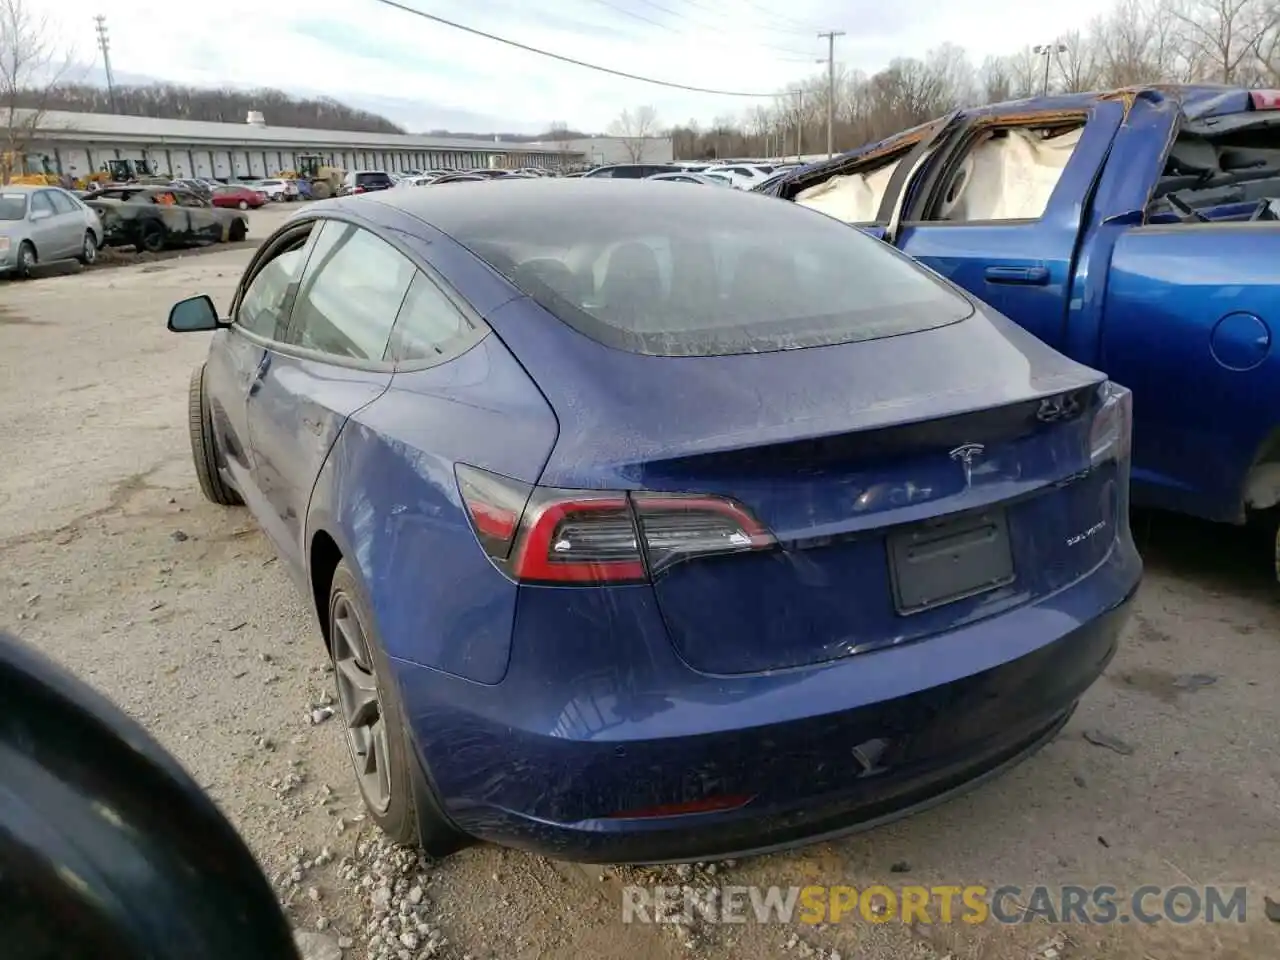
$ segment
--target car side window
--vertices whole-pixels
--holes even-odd
[[[33,195],[30,205],[30,209],[32,214],[42,211],[48,214],[52,214],[56,211],[49,197],[49,191],[39,191]]]
[[[933,222],[952,223],[1035,220],[1043,216],[1050,199],[1075,151],[1084,129],[1083,122],[1063,127],[1059,119],[1056,125],[1041,127],[1025,124],[993,126],[975,135],[958,158],[951,161],[925,219]]]
[[[398,362],[408,362],[444,359],[464,344],[471,342],[477,330],[477,325],[469,318],[425,275],[419,272],[414,277],[398,314],[387,350],[386,360]]]
[[[286,340],[300,347],[350,359],[381,361],[386,353],[391,331],[417,268],[395,248],[366,230],[339,221],[326,221],[309,257]]]
[[[77,209],[76,205],[68,195],[59,191],[52,191],[47,191],[50,201],[56,213],[60,215],[74,213]]]
[[[194,194],[188,193],[178,193],[176,195],[178,204],[183,207],[202,208],[205,206],[204,202]]]
[[[259,336],[278,341],[284,340],[289,321],[291,303],[306,260],[307,239],[299,237],[296,243],[287,247],[259,269],[250,281],[241,298],[235,322],[240,327]]]

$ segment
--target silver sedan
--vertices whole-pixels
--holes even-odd
[[[0,187],[0,273],[25,278],[37,264],[73,259],[87,265],[95,260],[103,239],[103,227],[96,213],[67,191],[54,187],[9,185]]]

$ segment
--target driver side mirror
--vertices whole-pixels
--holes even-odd
[[[211,298],[206,294],[182,300],[174,304],[169,313],[167,327],[172,333],[213,331],[226,324],[220,319],[216,308]]]

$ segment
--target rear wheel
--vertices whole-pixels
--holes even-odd
[[[85,235],[82,242],[82,250],[77,259],[82,265],[87,266],[91,265],[96,260],[98,249],[98,245],[95,237],[92,231],[86,231]]]
[[[247,210],[249,206],[248,202],[244,200],[239,200],[238,206],[240,210]]]
[[[395,844],[419,844],[430,856],[443,857],[465,846],[470,841],[449,822],[435,798],[414,757],[405,716],[388,662],[374,634],[373,621],[355,577],[345,561],[338,563],[331,582],[328,612],[329,639],[340,713],[348,749],[364,804],[370,817]]]
[[[193,371],[189,386],[189,433],[195,471],[202,491],[206,498],[219,505],[234,506],[242,503],[240,496],[223,481],[217,467],[217,455],[209,407],[203,386],[204,363]]]
[[[163,226],[154,221],[148,221],[142,225],[139,245],[145,252],[156,253],[162,252],[166,244],[166,232]]]

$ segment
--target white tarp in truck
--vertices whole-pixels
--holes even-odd
[[[948,187],[936,215],[939,220],[966,221],[1032,219],[1042,216],[1050,197],[1082,133],[1083,127],[1046,139],[1036,130],[1013,128],[989,135],[967,154]],[[865,174],[837,176],[800,192],[795,201],[849,223],[873,222],[893,173],[902,159]]]

